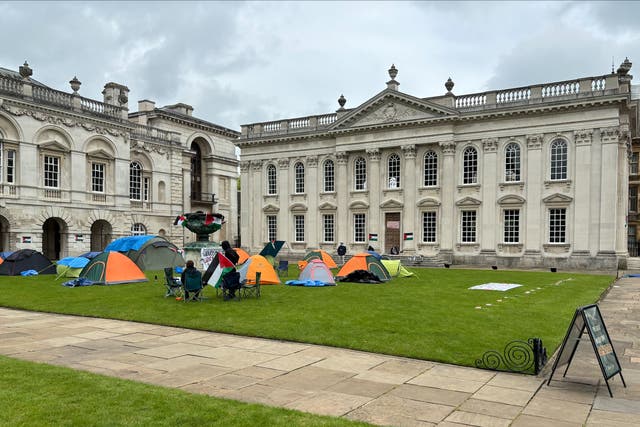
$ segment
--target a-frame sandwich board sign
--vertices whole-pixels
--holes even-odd
[[[566,376],[568,370],[584,332],[587,331],[608,389],[610,396],[613,397],[608,381],[612,377],[619,373],[624,387],[626,388],[626,384],[621,373],[621,368],[610,338],[600,312],[599,307],[595,304],[590,305],[577,308],[574,314],[573,319],[567,332],[547,383],[548,386],[556,369],[557,368],[566,364],[567,366],[562,377]]]

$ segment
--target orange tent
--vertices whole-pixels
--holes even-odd
[[[147,281],[148,279],[136,264],[128,257],[118,252],[111,251],[109,252],[104,252],[94,258],[84,267],[79,276],[99,283],[112,284],[140,282]]]
[[[234,249],[239,256],[239,260],[237,264],[243,264],[250,256],[246,251],[240,248],[234,248]]]
[[[238,271],[240,274],[240,280],[250,284],[255,283],[257,272],[261,272],[260,285],[281,284],[279,277],[271,264],[267,260],[266,258],[260,255],[254,255],[248,258],[248,259]]]
[[[305,255],[304,260],[308,262],[314,259],[318,259],[325,263],[328,268],[337,268],[337,265],[331,256],[326,251],[322,250],[315,250],[310,252]]]
[[[344,277],[356,270],[365,270],[377,276],[382,281],[387,281],[391,279],[391,277],[388,271],[381,262],[374,256],[367,252],[355,254],[349,261],[347,261],[335,277]]]

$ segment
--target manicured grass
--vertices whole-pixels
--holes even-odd
[[[595,302],[613,280],[611,276],[565,273],[448,269],[414,269],[420,278],[395,279],[383,284],[340,283],[335,287],[311,288],[283,286],[262,286],[262,298],[225,302],[215,296],[215,289],[208,287],[204,293],[211,299],[200,303],[186,303],[165,297],[161,273],[149,272],[150,282],[144,283],[76,288],[65,288],[52,276],[20,277],[0,277],[0,305],[33,310],[122,319],[230,333],[328,345],[470,366],[489,349],[501,351],[509,341],[538,337],[542,339],[550,354],[559,346],[576,307]],[[468,290],[470,286],[488,282],[517,283],[524,286],[504,292]],[[290,278],[297,277],[297,268],[291,266]]]
[[[129,425],[162,426],[352,426],[364,426],[369,424],[353,422],[343,419],[313,415],[296,411],[238,402],[201,395],[88,373],[65,368],[15,360],[0,356],[0,399],[2,406],[0,413],[0,425],[7,426],[120,426]]]

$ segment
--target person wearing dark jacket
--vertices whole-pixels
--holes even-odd
[[[227,241],[223,241],[221,245],[221,246],[224,251],[224,255],[236,266],[239,260],[239,256],[236,251],[232,248],[231,247],[229,242]]]
[[[200,271],[196,269],[192,260],[187,261],[185,270],[182,273],[181,278],[185,291],[185,300],[189,300],[190,297],[189,292],[193,292],[193,300],[199,299],[200,293],[202,289],[202,277]]]
[[[227,281],[223,279],[223,287],[228,290],[228,294],[223,298],[226,300],[235,298],[235,294],[236,290],[240,288],[241,285],[238,280],[230,280],[232,277],[239,276],[237,272],[233,271],[226,274],[225,276],[230,275]],[[222,241],[221,246],[224,251],[224,255],[236,266],[239,260],[239,256],[235,250],[231,247],[229,241]]]

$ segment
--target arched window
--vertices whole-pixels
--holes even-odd
[[[393,153],[388,160],[388,188],[400,188],[400,159],[397,154]]]
[[[141,223],[134,223],[131,228],[131,233],[133,236],[140,235],[146,235],[147,233],[146,227]]]
[[[203,192],[202,183],[202,154],[201,149],[198,143],[192,142],[190,149],[196,154],[191,157],[190,171],[191,177],[191,200],[204,200],[202,192]]]
[[[304,166],[301,162],[297,162],[294,167],[295,171],[295,193],[301,194],[305,192],[305,171]]]
[[[463,153],[463,184],[473,184],[477,183],[478,162],[477,157],[477,150],[473,147],[467,147]]]
[[[551,145],[550,180],[563,180],[567,179],[567,145],[565,141],[558,139],[553,141]]]
[[[521,174],[520,170],[521,166],[520,157],[520,146],[515,143],[509,143],[505,149],[505,181],[508,182],[520,181]]]
[[[130,200],[141,201],[142,199],[142,173],[143,171],[142,166],[139,162],[135,161],[130,163]]]
[[[324,192],[335,192],[335,185],[334,162],[331,160],[325,160],[323,168],[324,175],[323,179],[324,185]]]
[[[428,151],[424,157],[424,186],[437,186],[438,184],[437,180],[438,172],[438,158],[436,153],[432,151]]]
[[[355,190],[366,190],[366,181],[367,177],[366,166],[366,161],[363,157],[359,157],[355,160],[354,167],[354,176]]]
[[[272,195],[278,194],[277,193],[277,182],[276,167],[272,164],[271,164],[267,166],[267,194]]]

